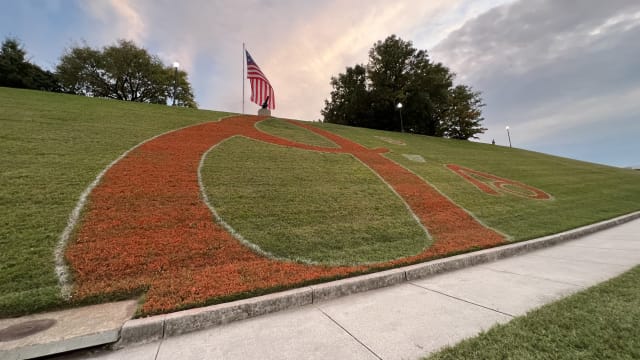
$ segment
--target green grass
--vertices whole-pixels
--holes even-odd
[[[427,357],[431,360],[460,359],[635,359],[640,359],[640,278],[640,265],[623,275],[554,303],[550,304],[517,318],[506,324],[496,326],[476,337],[467,340]]]
[[[392,150],[387,156],[420,176],[458,204],[469,211],[486,224],[511,236],[515,242],[556,233],[640,210],[640,172],[589,163],[522,150],[493,145],[407,134],[371,130],[327,124],[316,125],[371,148],[384,147]],[[480,191],[443,166],[450,163],[456,164],[534,186],[552,195],[554,199],[550,201],[538,201],[512,196],[490,196]],[[419,154],[427,161],[420,163],[409,160],[401,154]],[[393,145],[374,136],[383,136],[403,141],[407,145]]]
[[[58,94],[0,88],[0,266],[0,316],[8,316],[61,306],[54,269],[53,250],[81,193],[106,166],[124,152],[142,141],[169,130],[219,118],[223,113],[88,98]],[[246,238],[281,257],[308,259],[324,263],[353,263],[378,261],[416,253],[429,242],[399,199],[366,167],[348,155],[319,153],[287,148],[235,137],[210,152],[204,168],[205,180],[213,202],[222,216]],[[505,147],[324,124],[315,124],[369,147],[385,147],[391,150],[387,156],[420,176],[485,223],[509,235],[516,241],[558,232],[634,211],[640,210],[640,172],[586,163]],[[449,162],[530,184],[554,195],[553,201],[534,201],[511,196],[493,197],[484,194],[444,167]],[[332,142],[286,122],[271,119],[256,125],[264,131],[299,142],[322,146],[336,146]],[[425,163],[411,162],[402,154],[418,154],[427,159]],[[406,146],[390,144],[374,136],[384,136],[404,141]]]
[[[370,170],[350,155],[322,153],[289,148],[236,137],[216,147],[206,158],[203,169],[203,177],[209,198],[221,217],[248,240],[276,256],[296,260],[308,260],[325,264],[350,264],[376,262],[417,254],[430,243],[426,233],[412,217],[400,199]],[[304,133],[309,130],[294,127],[288,131]],[[302,139],[304,135],[296,133],[295,138]]]
[[[258,123],[256,127],[263,132],[301,143],[318,146],[334,148],[338,146],[331,141],[319,135],[291,124],[289,122],[277,119],[268,119]]]
[[[54,307],[61,304],[54,268],[53,250],[81,193],[106,166],[128,149],[153,136],[169,130],[219,118],[224,113],[174,108],[157,105],[139,104],[58,94],[0,88],[0,250],[0,315],[16,314]]]

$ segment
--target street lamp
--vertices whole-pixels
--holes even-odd
[[[401,126],[401,132],[404,132],[403,124],[402,113],[402,109],[403,105],[400,101],[396,106],[399,111],[400,120]]]
[[[180,64],[177,62],[173,62],[174,73],[175,75],[174,79],[173,94],[173,99],[172,106],[175,106],[176,104],[177,89],[178,81],[178,71]]]
[[[506,126],[506,129],[508,136],[510,149],[512,147],[511,142],[509,128],[510,130],[509,126]]]

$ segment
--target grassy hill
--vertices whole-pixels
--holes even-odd
[[[165,106],[131,103],[32,91],[0,88],[0,249],[0,314],[9,314],[40,310],[60,305],[58,282],[54,270],[54,248],[80,195],[102,169],[124,152],[142,141],[165,131],[217,118],[226,114],[217,112],[170,108]]]
[[[81,193],[109,163],[140,142],[167,131],[219,119],[227,114],[209,111],[183,109],[47,93],[0,88],[0,315],[8,316],[64,306],[54,269],[54,248]],[[274,258],[324,266],[372,264],[415,255],[438,240],[426,233],[407,206],[372,169],[348,154],[312,151],[271,144],[244,137],[232,137],[213,148],[202,161],[202,182],[205,193],[221,218],[247,240]],[[640,209],[640,172],[581,162],[522,150],[484,144],[323,124],[312,124],[370,149],[383,147],[390,150],[384,156],[416,175],[488,227],[506,236],[509,241],[520,241],[566,230]],[[537,188],[551,195],[553,199],[540,201],[503,191],[499,197],[482,192],[463,177],[447,168],[445,164],[454,164]],[[270,119],[255,125],[262,132],[308,145],[335,148],[336,144],[312,131],[282,120]],[[281,287],[276,283],[260,289],[243,288],[228,296],[240,297]],[[179,307],[187,307],[218,300],[180,299]],[[480,181],[488,181],[478,174],[470,176]],[[511,184],[503,189],[516,191]],[[243,279],[252,277],[239,271]]]

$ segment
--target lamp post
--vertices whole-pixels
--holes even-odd
[[[400,121],[401,128],[401,132],[404,132],[403,124],[402,113],[402,109],[403,105],[400,101],[396,106],[399,111]]]
[[[180,65],[178,62],[174,62],[173,64],[174,72],[174,78],[173,95],[173,99],[172,106],[175,106],[176,104],[177,89],[178,81],[178,70]]]
[[[512,147],[511,142],[509,128],[510,130],[509,126],[506,126],[506,129],[508,136],[510,149]]]

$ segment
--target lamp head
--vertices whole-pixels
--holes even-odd
[[[397,105],[398,110],[399,109],[402,109],[403,105],[400,101]]]
[[[174,69],[177,69],[175,70],[179,69],[180,64],[177,62],[173,62],[173,64],[172,64]]]

